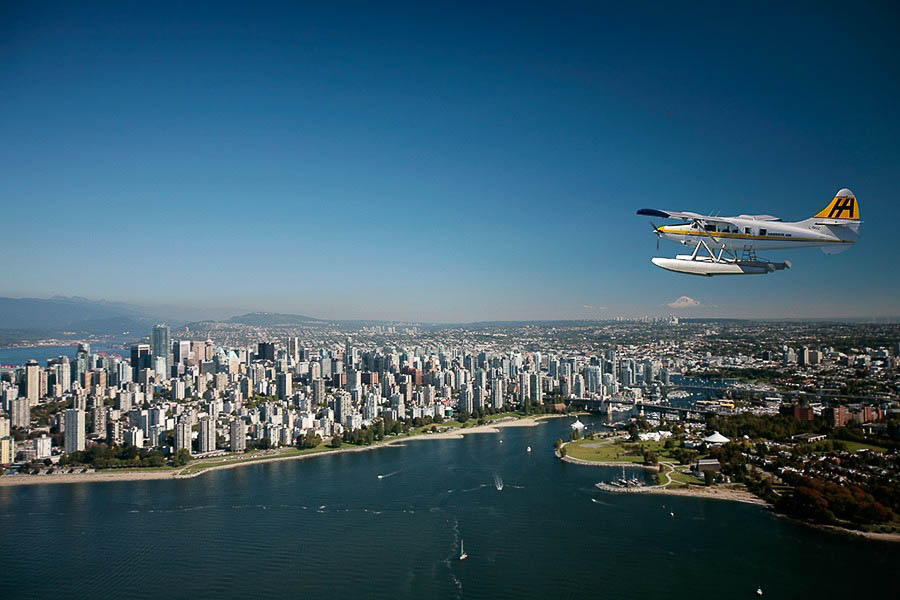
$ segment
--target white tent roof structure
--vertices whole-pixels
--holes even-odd
[[[714,444],[723,444],[729,442],[729,438],[724,436],[717,431],[716,431],[711,435],[704,438],[703,439],[704,442]]]
[[[576,421],[571,424],[572,429],[580,430],[584,429],[585,425],[579,420],[581,419],[576,418]]]

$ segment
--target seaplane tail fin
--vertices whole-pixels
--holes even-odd
[[[831,202],[820,212],[813,217],[815,219],[825,219],[829,221],[836,221],[843,224],[848,222],[860,220],[859,204],[854,194],[847,188],[840,189]]]

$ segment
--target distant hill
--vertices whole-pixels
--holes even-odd
[[[89,333],[99,333],[147,330],[156,319],[139,307],[119,302],[98,301],[77,297],[57,297],[47,299],[33,298],[16,298],[0,297],[0,329],[52,331],[59,330],[72,330]]]
[[[242,324],[251,326],[266,327],[295,326],[314,323],[323,323],[323,320],[303,315],[295,314],[272,313],[264,312],[255,312],[229,318],[228,323]]]

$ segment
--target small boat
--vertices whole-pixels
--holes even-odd
[[[464,542],[465,541],[461,540],[461,548],[460,553],[459,560],[462,561],[466,560],[468,558],[468,554],[465,552],[464,547]]]
[[[529,445],[527,448],[527,452],[531,452],[532,450],[532,449]]]
[[[756,592],[758,596],[762,596],[763,594],[763,592],[761,588],[758,588]]]

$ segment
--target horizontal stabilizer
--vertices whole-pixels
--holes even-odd
[[[841,253],[849,249],[853,244],[832,244],[830,245],[821,247],[822,252],[827,255],[833,255]]]

